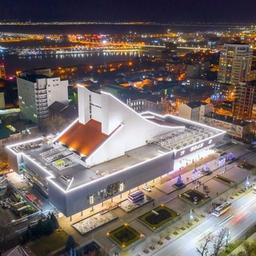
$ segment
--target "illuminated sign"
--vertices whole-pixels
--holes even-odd
[[[194,146],[190,148],[190,152],[192,152],[196,150],[201,149],[204,145],[204,143],[200,143],[200,144]]]
[[[180,156],[183,156],[185,154],[185,150],[183,150],[180,152]]]

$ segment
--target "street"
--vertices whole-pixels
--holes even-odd
[[[238,238],[250,227],[255,223],[256,219],[256,195],[252,192],[250,192],[244,196],[233,202],[231,210],[222,216],[218,218],[214,216],[209,215],[204,222],[199,225],[176,240],[169,243],[170,244],[156,252],[155,255],[162,256],[170,255],[177,256],[183,256],[187,255],[192,256],[198,255],[196,248],[200,245],[200,241],[210,233],[215,232],[219,229],[226,227],[230,230],[230,240],[232,241]],[[226,217],[230,216],[230,218]]]

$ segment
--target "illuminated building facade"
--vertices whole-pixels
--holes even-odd
[[[256,87],[254,84],[250,83],[241,83],[236,87],[235,94],[235,100],[233,106],[233,117],[240,120],[251,120],[252,118],[253,107],[255,95],[256,93]]]
[[[211,104],[207,104],[202,102],[190,102],[188,103],[182,103],[179,107],[179,115],[180,117],[188,119],[199,122],[203,122],[204,118],[205,115],[213,111],[213,107]]]
[[[171,172],[177,172],[190,161],[196,161],[210,154],[217,142],[221,140],[225,133],[221,130],[178,117],[169,115],[164,116],[148,112],[139,114],[112,95],[106,92],[90,91],[82,85],[78,85],[78,95],[79,111],[78,118],[57,136],[40,138],[30,141],[7,146],[10,155],[10,165],[17,171],[22,171],[27,178],[45,193],[56,208],[66,216],[70,216],[107,200]]]
[[[4,64],[1,64],[0,62],[0,79],[6,79],[6,75],[5,68]]]
[[[18,93],[19,105],[21,112],[23,118],[31,121],[36,123],[43,119],[47,118],[49,115],[49,106],[55,102],[68,103],[68,80],[61,81],[59,77],[49,77],[44,75],[38,74],[24,74],[17,78]]]
[[[218,77],[218,81],[226,84],[237,85],[241,82],[245,82],[249,80],[251,71],[252,61],[253,52],[249,45],[243,44],[225,44],[223,49],[220,54],[219,67]]]

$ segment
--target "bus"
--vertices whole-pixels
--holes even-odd
[[[226,202],[222,204],[217,207],[212,211],[212,215],[216,216],[217,217],[221,216],[222,215],[226,212],[231,208],[231,204],[230,202]]]
[[[132,202],[132,203],[136,203],[144,199],[144,194],[143,192],[139,190],[140,191],[136,191],[128,195],[128,200]]]

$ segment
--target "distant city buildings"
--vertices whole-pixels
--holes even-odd
[[[6,75],[5,68],[4,64],[0,64],[0,79],[6,79]]]
[[[18,99],[22,118],[37,123],[41,120],[47,118],[49,115],[49,107],[55,102],[68,103],[68,80],[61,81],[59,77],[48,77],[44,75],[40,74],[33,74],[25,73],[17,78],[18,94]]]
[[[233,115],[236,119],[243,120],[251,120],[252,118],[253,106],[256,93],[256,85],[252,83],[238,83],[240,84],[236,86],[235,95],[235,100],[233,106]]]
[[[141,99],[128,99],[127,101],[127,105],[133,109],[138,112],[151,111],[157,113],[162,113],[164,109],[163,103],[161,100],[153,99],[154,97],[150,98],[152,99],[139,98]]]
[[[0,92],[0,109],[4,109],[5,107],[5,97],[4,92]]]
[[[255,96],[255,86],[252,81],[255,80],[255,71],[252,70],[253,58],[253,52],[251,47],[247,44],[225,44],[220,56],[219,64],[218,81],[222,83],[230,85],[232,89],[229,92],[233,94],[232,99],[233,104],[232,111],[232,115],[234,119],[239,120],[251,120],[253,113],[253,107]]]
[[[248,122],[241,120],[237,120],[232,117],[228,116],[220,115],[212,112],[207,114],[204,118],[204,123],[212,127],[215,127],[226,131],[228,135],[237,139],[248,139],[248,136],[251,132],[252,126],[250,122]]]
[[[179,110],[179,115],[180,117],[195,121],[200,122],[201,122],[204,120],[204,116],[209,113],[212,112],[213,108],[214,107],[210,104],[208,104],[200,102],[190,102],[188,103],[184,103],[180,105]]]
[[[201,62],[203,63],[199,63],[195,64],[195,63],[187,65],[186,68],[186,77],[189,78],[195,79],[196,78],[205,78],[207,74],[207,71],[209,71],[210,65],[210,63],[208,62]]]
[[[249,80],[250,76],[252,61],[253,52],[249,45],[243,44],[224,44],[224,48],[221,52],[220,57],[219,64],[218,81],[222,83],[233,85],[237,85],[241,82],[245,82]]]

